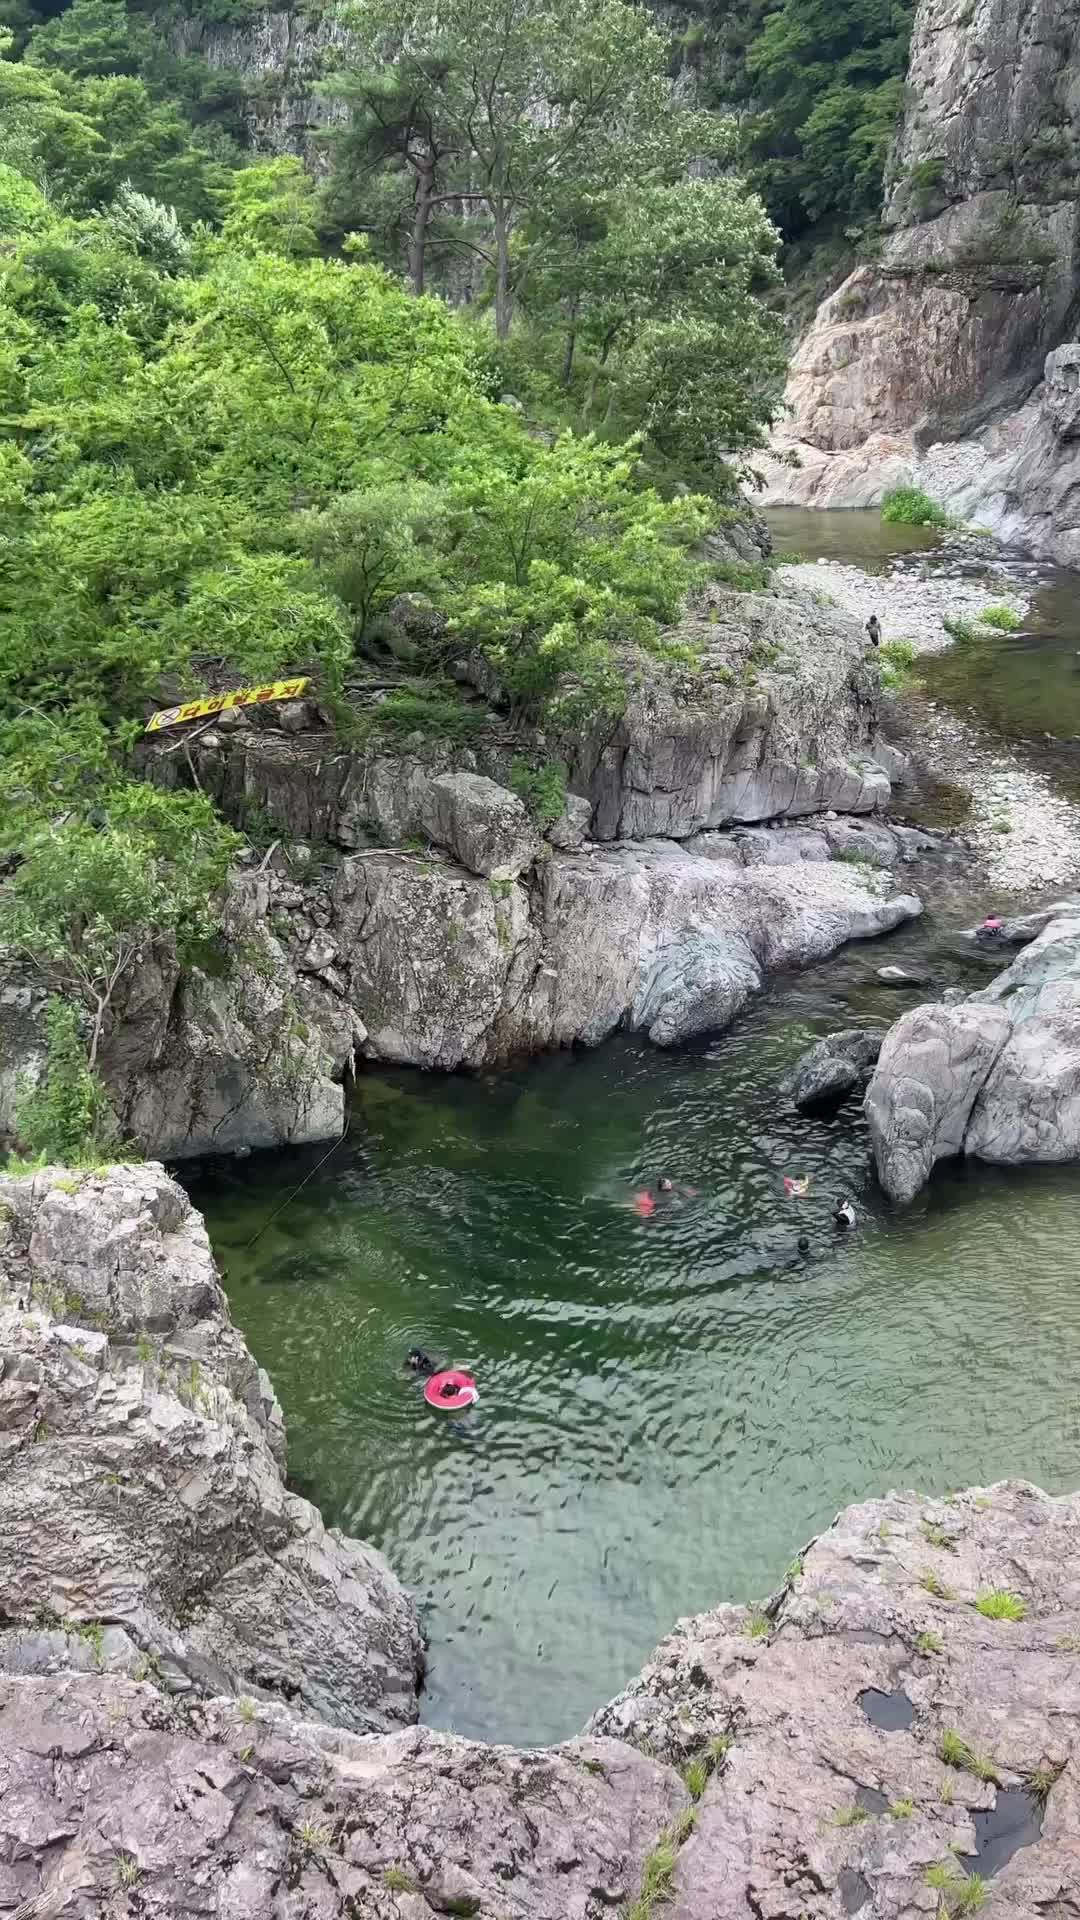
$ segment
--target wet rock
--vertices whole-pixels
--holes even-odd
[[[829,1035],[806,1052],[781,1084],[781,1090],[800,1111],[826,1110],[838,1105],[853,1091],[866,1085],[881,1048],[883,1034],[858,1029],[848,1029]]]
[[[882,985],[898,988],[922,988],[929,984],[928,975],[893,964],[886,964],[875,969],[875,977]]]
[[[98,1665],[130,1670],[133,1643],[143,1672],[168,1667],[190,1692],[246,1691],[296,1702],[306,1713],[354,1728],[377,1729],[415,1717],[420,1638],[413,1607],[379,1553],[325,1529],[317,1510],[283,1486],[283,1420],[271,1387],[231,1324],[202,1222],[179,1187],[151,1163],[115,1169],[104,1177],[43,1173],[30,1180],[0,1176],[0,1196],[8,1229],[0,1255],[0,1615],[6,1630],[59,1621],[98,1648]],[[19,1650],[5,1637],[2,1656],[40,1671],[43,1652]],[[103,1626],[121,1630],[115,1639],[101,1639]]]
[[[962,1153],[974,1103],[1009,1032],[1010,1020],[1005,1008],[974,1004],[970,1000],[958,1007],[921,1006],[904,1015],[887,1034],[866,1099],[866,1113],[879,1181],[890,1198],[907,1202],[923,1187],[938,1159]]]
[[[515,880],[535,860],[541,837],[520,798],[481,774],[462,771],[442,774],[430,780],[419,811],[424,831],[472,873],[501,880]]]
[[[669,842],[649,851],[623,848],[553,859],[543,872],[542,967],[518,1016],[520,1041],[531,1048],[598,1041],[620,1027],[646,1031],[656,1044],[669,1045],[727,1026],[774,968],[804,966],[829,954],[846,940],[873,937],[922,911],[915,896],[871,894],[856,871],[830,862],[736,869],[721,861],[698,858]]]

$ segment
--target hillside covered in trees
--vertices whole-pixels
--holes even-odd
[[[0,939],[44,972],[57,995],[51,1023],[56,1072],[25,1108],[29,1144],[69,1155],[97,1129],[102,1109],[92,1069],[119,987],[155,940],[199,952],[217,925],[217,898],[240,839],[195,785],[167,793],[138,779],[134,750],[149,710],[161,700],[292,671],[312,673],[344,739],[464,738],[478,717],[446,670],[463,643],[485,656],[509,711],[532,726],[615,711],[625,694],[620,647],[657,648],[702,568],[700,538],[728,509],[744,456],[760,444],[776,405],[783,358],[778,326],[760,298],[775,280],[777,236],[760,202],[729,169],[731,128],[712,112],[670,106],[668,40],[625,0],[496,14],[460,0],[468,68],[429,42],[422,62],[353,73],[357,107],[347,145],[374,148],[376,193],[423,148],[403,123],[453,145],[454,177],[433,174],[430,219],[445,222],[442,194],[470,179],[467,221],[484,221],[493,256],[483,300],[466,314],[422,293],[414,232],[411,277],[392,273],[388,227],[341,219],[341,172],[314,182],[296,159],[252,154],[223,82],[171,53],[166,35],[119,0],[80,0],[51,18],[13,17],[0,68],[0,703],[6,737],[0,789],[5,825]],[[428,594],[448,621],[398,659],[381,615],[399,592]],[[479,71],[488,95],[483,133],[470,92]],[[358,704],[349,688],[374,679],[383,693]],[[557,115],[529,111],[542,98],[559,102]],[[370,35],[388,31],[372,0]]]

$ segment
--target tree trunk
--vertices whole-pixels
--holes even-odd
[[[499,200],[492,203],[492,212],[496,246],[496,270],[495,303],[496,336],[501,342],[509,337],[512,323],[513,305],[510,283],[510,236],[508,215],[505,202]]]
[[[579,308],[579,300],[576,294],[570,304],[568,315],[568,329],[566,334],[561,376],[562,387],[567,390],[571,383],[576,343],[576,324]]]
[[[426,249],[434,183],[434,172],[430,164],[416,168],[416,195],[412,227],[408,240],[408,276],[410,292],[418,297],[425,293]]]

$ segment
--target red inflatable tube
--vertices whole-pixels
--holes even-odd
[[[425,1400],[431,1405],[449,1411],[457,1411],[474,1404],[479,1397],[473,1376],[457,1369],[446,1369],[432,1376],[427,1382],[424,1389]]]

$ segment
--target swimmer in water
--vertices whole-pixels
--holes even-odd
[[[437,1370],[436,1365],[424,1351],[418,1348],[412,1348],[406,1356],[406,1368],[417,1375],[432,1376]]]
[[[847,1198],[842,1198],[837,1201],[833,1213],[834,1223],[839,1230],[847,1231],[856,1225],[856,1214],[852,1202]]]

